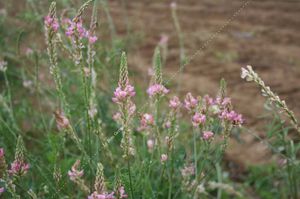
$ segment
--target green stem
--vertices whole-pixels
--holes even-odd
[[[132,178],[131,173],[130,162],[128,158],[127,161],[128,173],[130,185],[131,198],[134,199],[133,189],[132,182]]]
[[[195,178],[197,178],[198,174],[198,170],[197,161],[198,163],[197,159],[198,161],[197,151],[197,147],[196,143],[197,145],[196,138],[196,134],[197,132],[194,128],[193,131],[193,139],[194,155],[194,160],[195,174]]]

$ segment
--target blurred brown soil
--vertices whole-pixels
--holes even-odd
[[[244,115],[246,122],[245,127],[253,129],[254,133],[264,137],[266,133],[265,125],[268,120],[264,106],[265,99],[261,97],[259,89],[254,85],[243,81],[240,77],[240,67],[248,65],[252,65],[265,81],[288,105],[300,119],[300,1],[294,0],[285,1],[279,0],[251,0],[247,1],[237,0],[178,0],[177,12],[184,37],[185,51],[188,57],[194,54],[197,50],[202,49],[184,69],[182,76],[180,94],[182,98],[186,92],[190,91],[194,94],[202,95],[207,93],[214,96],[217,91],[219,80],[223,77],[228,81],[228,93],[232,98],[235,108]],[[179,68],[179,43],[172,18],[170,6],[170,1],[128,0],[126,6],[126,13],[120,1],[109,1],[112,15],[118,34],[126,34],[128,26],[131,34],[136,34],[140,37],[133,51],[129,53],[129,60],[130,66],[141,75],[139,80],[147,84],[145,77],[148,69],[151,65],[153,50],[159,41],[161,33],[169,36],[167,63],[164,69],[166,79],[172,78],[172,83],[176,83],[180,76],[175,75]],[[232,139],[226,157],[238,165],[242,169],[250,165],[267,163],[274,159],[266,145],[260,142],[251,134],[243,132],[240,141]],[[209,40],[208,46],[203,45]],[[128,20],[130,26],[125,25]]]

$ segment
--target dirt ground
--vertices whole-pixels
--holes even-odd
[[[299,103],[300,97],[300,1],[294,0],[283,1],[278,0],[180,0],[177,3],[177,12],[184,37],[185,52],[188,58],[198,50],[200,51],[183,70],[180,92],[182,96],[189,91],[193,93],[202,95],[206,93],[213,95],[217,92],[220,78],[224,77],[228,83],[228,93],[232,98],[236,109],[243,114],[246,120],[245,126],[253,129],[254,133],[264,136],[266,112],[264,108],[264,99],[255,85],[243,81],[240,77],[240,67],[248,65],[252,65],[265,81],[288,105],[300,119],[300,107]],[[163,33],[169,36],[167,63],[164,69],[166,77],[178,81],[179,76],[175,75],[179,68],[179,42],[172,18],[170,6],[170,1],[131,0],[126,2],[126,6],[118,1],[109,1],[109,3],[118,34],[125,34],[128,29],[131,34],[141,35],[141,39],[134,50],[129,55],[129,64],[140,74],[147,74],[147,70],[151,65],[153,51]],[[250,132],[243,132],[240,142],[233,140],[227,153],[227,158],[243,168],[249,165],[265,163],[274,159],[266,145],[260,142]],[[123,25],[129,20],[129,28]]]

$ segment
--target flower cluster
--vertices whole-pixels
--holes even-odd
[[[73,165],[71,168],[72,169],[68,171],[68,175],[71,181],[75,181],[83,176],[84,172],[83,170],[77,170],[79,169],[80,161],[81,160],[77,160]]]
[[[59,111],[55,111],[54,113],[57,126],[57,127],[59,130],[66,129],[70,127],[70,123],[68,118],[60,111],[58,110]]]
[[[113,102],[117,103],[121,103],[134,96],[135,96],[135,94],[134,87],[129,84],[127,84],[123,90],[121,86],[117,87],[114,93],[114,97],[112,99]]]
[[[194,127],[198,127],[200,125],[204,124],[206,121],[206,116],[203,114],[197,112],[193,115],[192,119],[192,123]]]
[[[11,167],[8,171],[9,174],[12,175],[17,176],[21,176],[25,175],[28,171],[30,167],[29,164],[24,162],[24,161],[19,160],[15,160],[13,161],[15,162],[11,163]]]
[[[143,130],[149,127],[150,126],[154,125],[154,118],[151,114],[147,113],[143,114],[140,122],[140,126],[139,130]]]
[[[166,88],[161,84],[154,84],[150,86],[147,90],[147,92],[150,97],[157,96],[157,95],[162,96],[170,92],[169,91],[167,88]]]
[[[181,105],[181,103],[178,97],[176,96],[174,96],[174,97],[170,99],[169,103],[169,107],[175,110],[179,108]]]
[[[94,192],[90,195],[89,194],[88,199],[115,199],[114,192],[110,193],[108,193],[98,194],[96,191]]]
[[[98,39],[97,36],[91,34],[90,31],[89,31],[84,28],[82,19],[80,19],[75,22],[69,19],[66,19],[65,21],[68,25],[68,26],[65,33],[68,37],[73,38],[75,37],[73,36],[77,36],[81,39],[83,38],[87,38],[90,44],[94,44],[97,40]]]
[[[241,125],[243,122],[244,121],[241,114],[239,114],[232,110],[233,111],[229,111],[225,110],[221,112],[219,116],[222,119],[232,122],[233,125]]]
[[[191,93],[187,93],[187,94],[184,100],[184,106],[188,111],[192,111],[197,107],[198,101],[197,99],[193,97]]]
[[[118,192],[119,196],[117,196],[121,199],[129,197],[128,196],[125,192],[124,186],[120,186],[118,189]]]
[[[59,24],[56,18],[50,16],[50,15],[46,15],[48,16],[45,16],[44,20],[44,24],[45,24],[47,28],[51,29],[55,32],[57,32],[59,28]]]
[[[214,134],[212,131],[203,131],[202,138],[205,140],[211,140],[213,138]]]

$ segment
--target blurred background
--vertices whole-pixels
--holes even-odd
[[[129,67],[135,82],[145,89],[148,84],[153,52],[156,45],[163,45],[165,50],[163,54],[165,80],[170,84],[172,88],[177,90],[181,98],[189,91],[196,95],[208,94],[213,95],[218,91],[219,81],[223,76],[228,84],[228,94],[232,99],[237,111],[243,114],[246,121],[244,126],[251,130],[237,136],[231,142],[225,158],[229,161],[228,166],[239,179],[248,166],[268,163],[274,158],[266,145],[254,135],[265,138],[267,129],[266,124],[272,120],[264,99],[255,85],[247,83],[240,78],[240,68],[251,64],[254,69],[277,94],[283,98],[299,119],[300,117],[300,0],[179,0],[175,2],[163,0],[98,0],[98,26],[97,30],[98,42],[102,44],[98,49],[100,63],[105,60],[110,59],[100,50],[125,48],[128,53]],[[39,62],[40,68],[40,76],[49,86],[53,85],[48,69],[43,29],[43,17],[47,14],[50,1],[44,0],[10,0],[0,2],[0,59],[9,60],[9,66],[19,73],[11,74],[15,85],[22,84],[25,90],[18,90],[16,96],[21,97],[29,97],[28,87],[30,76],[30,72],[35,70],[33,59],[22,59],[32,52],[38,52],[46,56]],[[57,0],[59,15],[68,12],[74,12],[84,1]],[[110,90],[107,82],[100,86],[104,90]],[[116,76],[103,76],[102,78],[115,80]],[[22,126],[25,130],[29,128],[26,119]],[[4,82],[1,78],[1,88]]]

